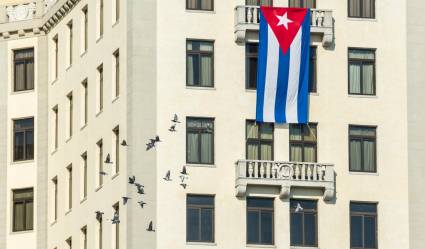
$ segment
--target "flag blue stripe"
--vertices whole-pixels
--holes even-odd
[[[263,122],[264,97],[264,91],[267,67],[268,45],[268,24],[262,14],[260,12],[260,19],[259,50],[259,54],[257,72],[257,94],[256,117],[256,121]]]
[[[275,123],[286,123],[286,102],[288,86],[289,68],[290,52],[289,48],[284,56],[282,50],[279,51],[279,63],[278,78],[276,98],[275,105]]]
[[[304,124],[308,123],[308,108],[309,96],[308,92],[309,86],[309,67],[310,45],[310,11],[307,11],[304,21],[302,25],[303,32],[302,39],[301,60],[300,77],[299,81],[298,98],[298,123]]]

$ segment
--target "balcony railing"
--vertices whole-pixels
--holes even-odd
[[[334,167],[332,164],[310,163],[288,162],[249,160],[239,160],[236,165],[236,196],[241,197],[246,196],[246,190],[249,185],[264,186],[276,186],[281,187],[280,196],[282,198],[288,198],[290,195],[291,188],[295,187],[304,188],[317,188],[325,190],[323,196],[325,200],[330,200],[334,198],[335,194],[335,178]]]
[[[236,43],[245,42],[251,40],[258,40],[258,35],[260,14],[260,10],[259,6],[242,5],[235,7],[235,29]],[[331,10],[327,10],[311,9],[311,33],[316,34],[323,35],[322,41],[324,46],[328,46],[332,44],[333,40],[333,19]]]

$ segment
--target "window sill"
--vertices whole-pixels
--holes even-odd
[[[84,203],[87,199],[87,197],[84,197],[84,198],[80,200],[80,204]]]
[[[13,232],[15,231],[10,232],[10,235],[14,235],[25,234],[32,233],[35,231],[33,230],[26,230],[24,231],[17,231]]]
[[[96,43],[99,43],[103,38],[103,34],[101,35],[96,39]]]
[[[246,247],[250,248],[254,247],[259,248],[277,248],[276,245],[270,245],[254,244],[247,244]]]
[[[87,126],[87,123],[84,124],[84,125],[80,127],[80,131],[84,130]]]
[[[317,92],[309,92],[309,95],[312,96],[319,96],[319,93]]]
[[[216,165],[214,164],[193,164],[187,163],[186,166],[189,167],[204,168],[216,168]]]
[[[217,243],[213,242],[186,242],[186,245],[191,246],[217,246]]]
[[[66,143],[68,143],[71,139],[72,141],[72,136],[71,136],[67,138],[65,142]]]
[[[358,175],[373,176],[379,176],[379,173],[375,172],[356,172],[350,171],[349,174],[352,175]]]
[[[9,164],[12,165],[17,165],[22,164],[33,163],[36,161],[32,159],[33,160],[27,160],[17,161],[13,161]]]
[[[54,226],[57,222],[57,219],[55,220],[49,224],[51,225],[49,226]]]
[[[28,93],[35,92],[35,89],[31,89],[31,90],[14,91],[11,92],[10,95],[17,95],[24,94]]]
[[[65,212],[65,216],[66,216],[70,213],[72,212],[72,208],[70,209],[69,210]]]
[[[55,78],[51,83],[51,85],[54,85],[58,80],[58,78]]]
[[[200,10],[190,9],[186,9],[186,12],[189,13],[196,13],[211,14],[216,14],[215,10]]]
[[[308,247],[294,246],[290,246],[290,249],[319,249],[319,247]]]
[[[97,192],[102,189],[103,185],[103,184],[99,186],[95,189],[95,192]]]
[[[65,70],[65,71],[69,71],[72,67],[72,63],[71,65],[68,65],[66,69]]]
[[[58,150],[58,148],[55,148],[51,153],[51,155],[54,155]]]
[[[245,88],[245,92],[251,93],[255,93],[258,91],[255,89],[249,89]]]
[[[379,97],[376,95],[362,95],[358,94],[360,95],[352,94],[348,94],[348,97],[353,98],[365,98],[376,99]]]
[[[186,86],[186,89],[195,90],[207,90],[214,91],[217,89],[214,87],[209,87],[193,86]]]
[[[119,96],[117,96],[112,99],[112,103],[114,103],[119,100]]]
[[[80,54],[80,58],[84,57],[87,53],[89,51],[87,49]]]
[[[112,28],[113,28],[119,24],[119,20],[116,20],[112,26]]]
[[[379,21],[375,18],[371,18],[357,17],[347,17],[347,20],[350,21],[365,21],[372,22],[376,22]]]

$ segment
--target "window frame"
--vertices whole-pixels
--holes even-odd
[[[348,134],[348,150],[349,160],[348,165],[349,163],[349,172],[358,173],[365,173],[370,174],[377,173],[377,126],[365,125],[359,125],[351,124],[349,125]],[[356,139],[361,139],[362,145],[364,140],[362,138],[366,137],[370,138],[374,138],[374,154],[375,152],[374,161],[374,171],[365,171],[364,168],[364,161],[363,154],[364,156],[363,146],[361,146],[362,150],[361,151],[361,170],[352,170],[351,164],[351,160],[350,145],[352,136]],[[351,128],[365,128],[374,129],[374,133],[375,133],[373,137],[369,136],[368,136],[351,135],[350,132]],[[365,139],[367,140],[365,141],[371,141],[369,140]]]
[[[186,242],[193,243],[214,243],[215,241],[215,195],[203,194],[187,194],[186,197]],[[198,234],[199,240],[189,240],[187,236],[188,234],[188,224],[189,220],[188,217],[188,213],[189,209],[197,209],[199,215],[198,220],[199,224],[199,229]],[[210,241],[202,240],[202,221],[201,216],[203,208],[204,209],[211,209],[212,211],[212,232],[211,236],[212,240]],[[188,198],[191,197],[207,197],[212,198],[214,204],[210,205],[202,205],[188,204]]]
[[[34,217],[35,219],[34,212],[34,188],[30,188],[16,189],[12,189],[12,232],[16,232],[33,231],[34,229]],[[23,204],[24,206],[23,219],[22,218],[24,230],[19,230],[15,227],[16,213],[15,208],[16,204]],[[33,207],[32,208],[33,217],[32,226],[31,228],[28,228],[27,219],[27,204],[30,204],[28,203],[32,203]],[[15,196],[16,192],[23,193],[27,193],[32,192],[32,199],[28,198],[23,198],[15,199]]]
[[[378,225],[378,207],[379,203],[377,202],[356,201],[350,201],[349,206],[349,217],[350,237],[350,249],[377,249],[379,248],[378,243],[378,230],[379,232]],[[354,213],[356,217],[357,216],[361,216],[362,217],[362,221],[363,247],[354,247],[353,248],[351,239],[352,235],[351,224],[351,219],[353,215]],[[368,248],[364,247],[364,217],[374,217],[375,219],[375,245],[377,245],[373,248]],[[376,213],[368,212],[361,212],[351,211],[351,204],[364,204],[375,205],[376,209]]]
[[[215,52],[215,40],[209,39],[195,39],[187,38],[186,41],[185,45],[186,53],[186,87],[202,88],[206,88],[206,89],[215,87],[215,60],[214,56]],[[211,63],[212,67],[211,72],[211,85],[209,86],[202,86],[200,81],[192,85],[189,85],[188,78],[189,80],[189,68],[188,64],[189,60],[188,59],[189,55],[195,55],[199,56],[199,58],[203,55],[207,55],[211,56]],[[212,51],[211,52],[207,51],[203,51],[199,50],[199,51],[188,50],[188,44],[191,42],[206,42],[211,43],[212,47]],[[201,60],[199,60],[199,67],[201,73],[201,67]],[[201,76],[200,74],[199,79],[200,80]]]
[[[82,8],[83,18],[83,34],[84,38],[82,43],[83,51],[83,55],[88,49],[88,5],[87,5]]]
[[[17,92],[32,91],[35,89],[35,51],[34,47],[27,47],[25,48],[14,49],[13,52],[13,92]],[[24,73],[25,81],[25,86],[23,90],[17,90],[16,87],[17,72],[16,67],[17,62],[21,62],[24,63],[25,67],[25,75]],[[29,63],[32,62],[33,64],[33,72],[32,70],[33,77],[32,88],[29,88],[28,86],[27,69],[27,64]],[[16,54],[20,52],[29,51],[32,50],[32,58],[18,59],[16,59]]]
[[[311,247],[315,248],[318,247],[319,242],[318,231],[319,226],[318,221],[318,200],[314,199],[291,199],[290,202],[291,203],[291,201],[295,201],[302,202],[302,201],[306,202],[306,201],[310,202],[314,202],[315,204],[316,209],[308,209],[305,212],[306,208],[305,208],[301,211],[302,215],[302,229],[303,231],[302,236],[303,244],[293,244],[292,240],[290,238],[290,243],[291,247]],[[315,245],[306,245],[305,242],[305,224],[304,226],[305,213],[312,214],[315,216]],[[292,214],[296,213],[292,207],[291,208],[292,205],[290,203],[290,215],[289,220],[290,218],[290,223],[291,225],[292,218]],[[291,231],[291,226],[290,228],[290,233]]]
[[[119,97],[120,93],[120,52],[118,48],[113,54],[114,60],[114,71],[115,77],[114,82],[115,86],[114,93],[114,98],[115,98]]]
[[[251,144],[257,144],[259,149],[258,153],[259,159],[256,160],[262,160],[261,153],[261,145],[263,144],[267,144],[271,142],[272,157],[271,161],[275,160],[274,159],[274,147],[275,138],[274,134],[275,130],[275,126],[276,125],[272,124],[272,139],[262,139],[261,136],[262,124],[264,123],[258,123],[254,120],[247,119],[245,123],[245,150],[246,154],[245,156],[248,160],[248,145]],[[258,126],[258,138],[248,138],[248,127],[249,123],[253,123],[253,124]]]
[[[104,177],[101,173],[104,169],[104,165],[103,158],[104,148],[103,139],[101,139],[95,144],[97,145],[97,149],[98,165],[97,164],[98,169],[97,172],[98,176],[97,180],[98,178],[97,186],[98,188],[104,185]]]
[[[197,11],[206,11],[213,12],[215,9],[214,0],[210,0],[211,2],[211,9],[202,9],[201,6],[202,6],[201,1],[204,1],[202,0],[196,0],[197,2],[197,6],[198,4],[199,8],[190,8],[189,5],[189,1],[191,0],[186,0],[186,10]]]
[[[300,0],[301,6],[292,6],[291,2],[294,0],[289,0],[288,3],[288,7],[293,8],[308,8],[304,6],[306,6],[306,1],[308,0]],[[316,9],[317,7],[317,1],[315,0],[311,0],[314,1],[314,7],[310,9]]]
[[[115,249],[119,249],[120,239],[120,222],[113,224],[114,228],[114,231],[113,231],[115,238],[114,244],[113,248]],[[117,214],[119,218],[120,214],[120,202],[116,202],[112,207],[114,211],[114,213],[113,215]]]
[[[186,164],[205,165],[214,165],[215,161],[215,118],[207,117],[195,117],[190,116],[186,117]],[[189,120],[195,120],[203,122],[204,121],[211,121],[212,125],[212,133],[211,131],[212,137],[211,141],[212,143],[212,158],[211,162],[205,163],[202,162],[201,152],[202,150],[201,143],[202,143],[201,139],[199,139],[198,144],[198,152],[199,162],[189,162],[188,143],[188,136],[191,130],[193,131],[197,131],[198,136],[199,135],[203,133],[200,132],[205,129],[204,128],[198,129],[200,128],[189,128],[188,126]]]
[[[73,20],[71,20],[67,23],[68,33],[68,43],[69,48],[68,53],[69,58],[68,59],[68,67],[71,67],[73,63],[73,42],[74,38]]]
[[[118,124],[112,131],[114,135],[114,141],[113,141],[115,153],[115,171],[115,175],[119,173],[120,169],[120,128]]]
[[[314,45],[310,45],[309,67],[313,66],[314,67],[313,72],[314,72],[314,76],[312,79],[310,72],[309,73],[309,87],[308,89],[309,93],[317,93],[317,75],[318,69],[317,71],[318,63],[317,58],[318,58],[317,54],[318,46]],[[313,50],[314,52],[314,57],[313,54]]]
[[[82,184],[83,184],[82,189],[82,194],[83,192],[82,198],[83,196],[82,200],[86,199],[87,198],[88,190],[88,162],[87,151],[81,155],[82,163],[82,171],[83,169],[82,176],[83,174],[82,181],[83,179]]]
[[[302,146],[302,158],[301,162],[306,162],[305,158],[304,149],[306,145],[314,145],[315,154],[315,158],[314,163],[317,163],[318,161],[317,146],[318,148],[318,123],[311,122],[313,123],[303,124],[289,124],[289,158],[292,163],[293,159],[291,157],[291,146],[293,145],[297,145]],[[315,143],[310,141],[306,141],[303,133],[305,128],[309,129],[309,126],[314,126],[316,130],[315,139]],[[301,140],[291,140],[291,130],[290,132],[291,127],[298,126],[296,125],[301,126],[302,132],[301,136]],[[310,129],[309,132],[311,132]]]
[[[255,87],[252,86],[252,83],[254,82],[250,82],[250,76],[249,78],[250,73],[250,69],[249,64],[250,59],[255,58],[257,59],[257,63],[258,63],[259,47],[259,43],[253,42],[247,42],[245,45],[245,89],[250,90],[256,90],[257,88],[257,77],[255,80]],[[257,51],[258,52],[254,53],[249,52],[248,46],[257,46]],[[258,72],[258,68],[257,66],[257,70]]]
[[[376,53],[377,49],[375,48],[366,48],[352,47],[348,47],[347,52],[347,67],[348,93],[349,95],[362,96],[375,96],[377,95],[376,86]],[[360,70],[361,70],[360,75],[361,75],[360,80],[360,93],[351,93],[350,90],[350,65],[352,65],[353,64],[351,63],[361,65]],[[372,64],[373,66],[373,94],[367,94],[363,92],[363,65],[369,65]],[[350,52],[351,50],[355,50],[373,52],[374,56],[374,60],[368,59],[350,59]]]
[[[360,16],[354,16],[350,15],[350,1],[354,1],[352,0],[347,0],[347,14],[348,18],[364,19],[368,19],[371,20],[376,19],[376,1],[374,0],[360,0],[360,8],[361,12]],[[372,3],[373,9],[371,17],[368,17],[364,16],[364,13],[362,13],[363,5],[363,1],[371,1]]]
[[[275,198],[261,197],[247,197],[246,200],[246,244],[249,245],[256,245],[254,246],[260,245],[271,246],[275,245],[275,215]],[[272,242],[270,243],[266,243],[262,242],[261,233],[261,215],[262,211],[271,212],[272,214]],[[260,221],[258,229],[259,229],[259,242],[257,243],[249,242],[248,239],[248,214],[250,211],[253,212],[258,212],[259,214],[259,221]],[[265,199],[270,200],[274,203],[273,204],[272,208],[258,207],[249,207],[248,204],[248,199]]]
[[[12,134],[13,138],[12,140],[13,144],[12,149],[12,158],[13,162],[18,162],[29,161],[34,160],[35,156],[35,121],[34,117],[24,117],[26,118],[22,118],[12,119]],[[16,133],[23,133],[23,150],[22,159],[16,159],[15,149],[16,143]],[[27,155],[27,141],[26,136],[27,132],[32,132],[33,139],[32,150],[32,156],[31,156],[27,158],[26,153]],[[32,128],[21,128],[17,129],[15,128],[16,122],[26,120],[30,120],[31,118],[33,123]]]

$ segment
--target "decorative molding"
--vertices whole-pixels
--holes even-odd
[[[27,20],[33,19],[36,13],[36,4],[35,2],[31,2],[31,3],[12,6],[12,5],[6,7],[6,14],[8,18],[8,22],[13,22]]]

